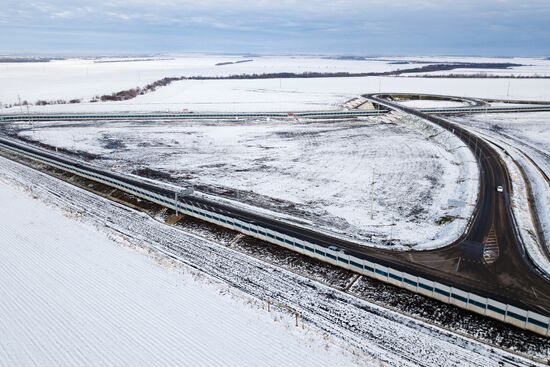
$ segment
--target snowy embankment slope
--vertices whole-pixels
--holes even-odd
[[[46,205],[30,196],[32,192],[21,192],[3,175],[5,166],[0,177],[0,252],[0,366],[67,366],[71,365],[164,366],[210,366],[355,365],[354,358],[313,331],[293,327],[291,316],[276,323],[270,314],[260,308],[258,302],[188,269],[169,270],[154,263],[151,258],[125,248],[107,235],[73,218],[81,214]]]
[[[473,156],[456,137],[440,128],[412,118],[408,119],[396,113],[355,121],[330,121],[326,122],[273,120],[243,121],[215,121],[97,122],[35,123],[31,132],[26,122],[12,124],[9,128],[21,129],[20,136],[57,147],[95,154],[103,157],[93,162],[110,169],[130,173],[139,173],[141,169],[157,171],[164,180],[167,176],[193,184],[196,190],[233,201],[233,205],[245,204],[295,218],[312,225],[372,246],[424,249],[443,246],[455,240],[463,233],[477,198],[477,171]],[[449,205],[449,199],[468,203],[463,209]]]
[[[507,150],[510,156],[506,156],[505,160],[511,172],[515,173],[512,177],[514,190],[512,199],[514,204],[513,208],[521,233],[525,246],[531,257],[539,267],[550,279],[550,257],[546,254],[550,253],[550,213],[548,209],[550,206],[550,189],[547,182],[545,181],[537,170],[522,152],[511,146],[507,146]],[[537,236],[538,230],[534,223],[536,219],[542,232],[542,236]],[[515,172],[514,167],[512,167],[517,164],[522,167],[523,172]],[[529,188],[535,203],[531,203],[528,189]],[[530,183],[527,187],[523,174]]]
[[[356,351],[360,364],[379,363],[395,366],[497,366],[510,363],[520,366],[534,365],[533,362],[384,309],[224,247],[188,234],[160,223],[146,216],[22,166],[0,158],[0,176],[4,186],[6,182],[31,191],[36,198],[49,204],[48,213],[62,209],[77,213],[78,227],[85,225],[87,231],[92,231],[90,224],[119,242],[123,233],[124,242],[154,254],[156,250],[170,253],[183,263],[198,269],[259,299],[271,298],[302,311],[310,344],[302,344],[299,356],[295,353],[286,330],[284,334],[287,344],[280,356],[274,352],[261,360],[260,365],[344,365],[348,360],[335,347],[330,354],[318,352],[317,329],[322,330],[334,341]],[[106,256],[89,247],[77,260],[87,261],[84,268],[71,263],[64,265],[72,269],[60,280],[61,284],[70,283],[75,275],[82,276],[84,271],[100,273],[103,283],[90,282],[92,294],[114,289],[120,293],[110,294],[107,300],[86,299],[87,289],[68,296],[71,302],[83,302],[84,311],[95,314],[108,305],[124,306],[124,311],[118,310],[121,319],[112,320],[121,328],[113,331],[100,320],[111,319],[111,315],[100,312],[98,333],[85,340],[76,338],[87,326],[91,327],[85,313],[78,312],[75,320],[66,317],[65,312],[73,310],[71,304],[59,299],[52,290],[38,289],[41,308],[34,310],[38,303],[33,295],[2,288],[22,309],[37,312],[44,320],[32,316],[23,320],[15,332],[4,327],[5,319],[0,317],[0,333],[23,333],[22,338],[6,344],[4,336],[0,340],[0,358],[25,358],[23,345],[35,348],[45,345],[48,353],[44,358],[67,358],[66,347],[59,348],[63,333],[50,335],[43,325],[57,331],[80,327],[78,333],[66,341],[70,347],[85,341],[79,350],[86,351],[93,346],[101,347],[91,355],[101,364],[117,364],[118,358],[128,357],[130,362],[140,358],[151,358],[159,364],[177,364],[183,353],[196,357],[192,348],[202,348],[191,340],[178,314],[180,305],[202,297],[196,293],[186,294],[193,281],[184,276],[184,280],[144,264],[142,259],[126,260],[130,265],[122,263],[121,259],[139,256],[108,251]],[[237,310],[220,298],[223,310],[214,305],[200,304],[208,311],[221,313],[221,319],[214,313],[208,317],[219,326],[210,336],[218,345],[210,347],[216,351],[222,350],[227,358],[235,358],[235,352],[246,350],[248,354],[239,355],[236,365],[245,365],[251,355],[263,355],[260,343],[266,340],[257,330],[257,326],[267,333],[272,326],[262,321],[257,315],[228,326],[236,330],[246,329],[251,335],[250,345],[244,345],[236,333],[229,333],[220,339],[221,330],[226,330],[227,318],[244,312],[242,302],[236,302]],[[143,302],[159,307],[145,309],[142,322],[133,327],[134,316],[126,315],[131,309],[135,315],[145,290],[139,286],[151,291]],[[100,344],[110,338],[110,331],[140,342],[142,349],[118,350],[128,346],[127,339],[118,339],[112,344]],[[206,353],[211,359],[202,362],[206,365],[232,365],[230,360]],[[164,329],[162,334],[149,332],[143,324],[149,321]],[[201,287],[214,287],[214,292],[237,294],[228,288],[201,283]],[[53,252],[71,251],[66,243],[55,242]],[[48,336],[45,340],[34,339],[33,325]],[[14,249],[8,252],[22,266],[27,267]],[[47,268],[36,252],[30,261]],[[299,340],[303,340],[303,333],[289,327]],[[161,282],[158,278],[165,279],[169,289],[159,288]],[[96,234],[86,236],[95,236],[103,243],[106,236]],[[0,305],[7,309],[6,298],[0,298]],[[266,341],[274,349],[281,342]],[[10,309],[16,318],[23,311]],[[195,309],[194,318],[202,315],[201,309]],[[147,342],[156,344],[159,350],[152,350]],[[43,251],[44,258],[51,258],[50,251]],[[37,270],[30,268],[27,273],[36,275]],[[165,293],[177,293],[171,300]],[[102,268],[104,263],[114,265],[107,269]],[[151,301],[151,297],[158,297],[162,302]],[[150,352],[145,356],[135,350]],[[85,260],[81,257],[89,257],[98,261]],[[51,274],[44,272],[39,280]],[[161,352],[166,352],[171,357],[167,359]],[[53,325],[47,322],[57,317]],[[11,274],[0,272],[6,278]],[[24,232],[17,239],[25,238]],[[130,296],[124,287],[129,287]],[[15,290],[22,284],[15,284]],[[59,306],[50,308],[43,305]]]

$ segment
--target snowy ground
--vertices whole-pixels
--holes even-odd
[[[454,107],[462,107],[470,105],[464,102],[453,101],[431,100],[425,99],[420,100],[410,100],[396,101],[405,106],[415,108],[433,108]]]
[[[283,79],[279,80],[212,80],[200,81],[192,80],[175,82],[154,92],[143,95],[127,101],[86,103],[62,105],[30,106],[29,112],[103,112],[126,111],[181,111],[185,109],[198,112],[203,111],[239,112],[256,111],[282,111],[325,110],[336,109],[346,101],[362,94],[379,92],[426,93],[484,98],[540,100],[550,100],[550,79],[533,80],[529,79],[444,79],[381,77],[356,78]],[[14,107],[1,109],[2,113],[27,113],[25,108]],[[78,91],[82,88],[75,86],[70,92]]]
[[[544,236],[542,246],[546,246],[550,250],[550,196],[550,183],[547,179],[550,175],[550,113],[546,112],[535,113],[479,115],[457,118],[453,119],[462,124],[466,125],[487,136],[493,141],[506,149],[508,153],[522,168],[529,181],[529,185],[534,198],[534,208],[540,221]],[[537,259],[543,268],[550,274],[550,260],[538,250]],[[530,217],[529,211],[524,208],[522,220],[525,226]],[[518,173],[518,180],[514,181],[519,195],[524,188],[518,187],[522,173]],[[523,237],[533,237],[531,234]],[[514,163],[509,160],[509,165]],[[522,205],[518,203],[518,209]],[[511,167],[512,172],[516,171]]]
[[[53,61],[45,63],[0,63],[0,102],[7,104],[18,103],[19,97],[32,103],[40,99],[45,100],[70,99],[79,98],[88,100],[96,95],[101,95],[141,86],[166,77],[195,76],[223,76],[239,74],[286,72],[300,73],[305,72],[377,72],[390,71],[404,68],[407,65],[393,65],[386,61],[371,60],[363,61],[338,60],[319,57],[265,56],[244,57],[224,55],[191,55],[171,57],[162,57],[154,61],[149,61],[105,62],[110,59],[72,59]],[[238,61],[252,59],[252,62],[216,66],[217,63]]]
[[[314,330],[294,327],[292,316],[264,310],[264,304],[189,268],[176,267],[159,258],[157,263],[150,257],[121,245],[121,237],[99,232],[93,227],[74,218],[80,214],[65,206],[57,207],[47,206],[38,198],[44,194],[16,188],[13,180],[4,174],[5,163],[3,158],[2,173],[0,177],[0,202],[3,208],[0,219],[0,314],[0,366],[128,365],[189,366],[277,366],[294,364],[306,366],[371,364],[368,360],[360,360]]]
[[[413,61],[427,63],[452,62],[464,62],[477,63],[481,62],[488,63],[509,63],[522,64],[523,66],[508,68],[510,69],[468,69],[466,68],[447,71],[438,71],[423,73],[407,74],[410,75],[447,75],[451,74],[472,75],[483,73],[488,75],[507,76],[531,76],[535,75],[542,76],[550,76],[550,60],[543,58],[530,58],[518,57],[508,58],[469,56],[426,56],[422,57],[397,57],[396,60]],[[400,66],[409,67],[421,66],[423,65],[407,64]]]
[[[519,366],[536,364],[525,359],[389,311],[208,241],[197,238],[50,177],[0,158],[0,200],[13,203],[13,211],[3,217],[1,269],[14,269],[2,272],[0,307],[7,317],[0,318],[0,365],[35,365],[114,364],[119,365],[340,365],[442,366],[494,366],[512,363]],[[291,316],[275,312],[276,323],[261,307],[260,303],[221,283],[228,283],[261,300],[271,298],[301,311],[306,329],[294,328]],[[167,271],[127,248],[132,246],[176,271]],[[179,265],[160,256],[157,251],[166,252],[180,259]],[[187,265],[204,271],[220,281],[215,281],[189,269]],[[320,340],[318,330],[327,334]],[[59,226],[70,229],[60,233]],[[345,345],[345,351],[336,345]]]
[[[526,152],[549,177],[550,175],[550,112],[536,112],[534,113],[518,113],[496,114],[479,114],[452,119],[469,126],[475,127],[499,137],[506,139]]]
[[[400,248],[412,246],[419,249],[443,246],[453,241],[463,232],[473,207],[469,205],[462,209],[448,206],[449,198],[475,204],[477,192],[477,168],[470,166],[474,156],[452,135],[439,128],[395,115],[343,122],[250,121],[116,122],[43,123],[34,125],[33,131],[23,130],[19,135],[52,146],[91,153],[104,158],[95,162],[111,169],[140,174],[141,168],[160,172],[157,176],[170,175],[193,184],[196,190],[298,218],[298,222],[305,222],[372,245]],[[29,127],[25,122],[12,125],[19,129]]]
[[[249,73],[292,72],[380,72],[421,66],[426,64],[391,64],[403,58],[384,58],[377,60],[338,60],[319,57],[292,56],[278,57],[252,57],[252,62],[219,66],[214,65],[220,62],[243,59],[235,56],[213,55],[189,55],[168,60],[104,63],[96,63],[92,60],[71,59],[46,63],[0,63],[0,104],[11,104],[26,100],[33,103],[40,99],[49,100],[81,98],[85,103],[41,106],[30,106],[30,112],[88,112],[111,111],[179,111],[186,109],[196,111],[296,111],[303,110],[336,109],[346,101],[363,93],[380,92],[415,92],[477,97],[542,100],[550,100],[550,79],[529,80],[521,79],[439,79],[389,77],[246,80],[234,80],[180,81],[127,101],[86,103],[93,97],[145,85],[163,77],[200,75],[209,76]],[[408,58],[413,60],[425,62],[451,61],[482,62],[516,62],[544,68],[549,68],[550,62],[538,59],[435,58]],[[1,108],[2,113],[27,112],[25,107]]]

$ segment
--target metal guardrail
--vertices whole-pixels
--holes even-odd
[[[8,114],[4,115],[0,114],[0,121],[40,121],[63,120],[90,120],[129,119],[227,119],[250,118],[281,118],[294,117],[317,118],[364,116],[373,116],[382,114],[388,112],[387,110],[351,110],[347,111],[323,111],[301,112],[277,112],[255,113],[121,113],[117,114],[113,113],[72,113],[50,114]]]
[[[100,169],[89,170],[82,166],[78,167],[53,158],[46,157],[36,148],[25,146],[19,143],[7,142],[0,138],[0,147],[4,148],[77,175],[112,187],[152,202],[194,217],[288,249],[355,272],[461,308],[546,336],[550,336],[550,317],[526,310],[450,286],[362,259],[305,241],[287,235],[258,225],[235,218],[210,211],[178,200],[177,196],[166,196],[133,184],[129,183],[132,179],[119,180],[111,176],[99,173]]]
[[[118,114],[108,113],[81,113],[43,114],[0,114],[0,121],[43,121],[66,120],[95,120],[128,119],[142,120],[151,119],[228,119],[251,118],[283,118],[292,117],[315,118],[338,118],[362,116],[374,116],[386,113],[390,111],[386,109],[380,109],[376,110],[323,111],[297,112],[235,113],[122,113]],[[419,109],[420,112],[431,114],[483,113],[535,112],[550,111],[550,104],[546,104],[548,105],[503,107],[459,107],[437,108],[427,108]]]
[[[495,106],[458,107],[442,108],[427,108],[419,109],[419,112],[430,114],[443,114],[466,113],[502,113],[525,112],[539,112],[550,111],[550,104],[545,105],[529,106],[514,106],[510,107],[502,106],[495,107]]]

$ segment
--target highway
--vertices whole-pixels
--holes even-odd
[[[492,146],[474,134],[442,118],[427,114],[421,111],[406,107],[386,100],[374,95],[368,95],[367,98],[387,108],[395,109],[420,117],[437,124],[455,133],[469,148],[478,152],[477,160],[481,170],[480,183],[480,194],[474,219],[469,229],[458,241],[446,248],[415,255],[416,261],[427,262],[431,256],[450,259],[457,256],[466,257],[478,250],[490,231],[494,231],[497,237],[500,254],[496,262],[490,265],[481,262],[467,265],[468,269],[463,269],[463,273],[468,273],[468,278],[482,282],[486,287],[506,297],[521,299],[523,303],[532,305],[550,313],[550,282],[546,279],[525,254],[525,250],[516,229],[510,202],[511,184],[506,166]],[[504,192],[499,194],[496,190],[497,185],[503,186]],[[493,287],[487,284],[493,282]]]
[[[57,121],[72,120],[76,121],[83,120],[149,120],[176,119],[185,120],[208,119],[241,119],[264,118],[303,118],[320,119],[366,117],[387,113],[389,109],[377,109],[375,110],[346,110],[298,112],[276,112],[254,113],[188,113],[93,113],[46,113],[38,114],[34,113],[6,114],[0,114],[0,122],[25,121]],[[474,105],[457,107],[425,108],[418,110],[424,114],[437,115],[491,113],[536,112],[550,111],[550,104],[544,104],[520,106],[496,106],[484,105],[479,101],[454,96],[455,100],[474,101]]]
[[[384,106],[384,112],[395,109],[424,118],[454,132],[472,148],[477,144],[478,161],[482,171],[480,197],[475,217],[468,231],[456,242],[444,248],[430,251],[395,251],[372,248],[264,215],[193,195],[179,197],[178,202],[191,205],[245,223],[262,228],[326,248],[335,245],[345,250],[346,254],[421,277],[546,316],[550,318],[550,282],[543,277],[526,255],[515,229],[508,193],[511,187],[506,167],[490,145],[478,137],[443,119],[412,108],[408,108],[368,94],[367,99]],[[167,199],[174,198],[175,191],[147,181],[111,172],[6,138],[0,138],[0,145],[91,172],[158,194]],[[483,261],[483,242],[491,231],[496,234],[500,255],[494,263],[488,264]],[[504,186],[504,193],[498,194],[495,189],[498,184]]]

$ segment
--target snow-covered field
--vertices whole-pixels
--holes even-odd
[[[550,100],[550,79],[529,80],[525,79],[433,79],[405,77],[378,77],[256,80],[194,80],[180,81],[127,101],[86,103],[95,96],[142,86],[165,77],[184,76],[221,76],[230,74],[284,72],[380,72],[421,66],[426,64],[392,64],[397,58],[374,60],[339,60],[307,56],[252,57],[252,62],[219,66],[215,63],[244,59],[235,56],[213,55],[189,55],[176,57],[171,60],[104,63],[96,63],[92,60],[71,59],[46,63],[0,63],[0,104],[11,104],[26,100],[34,104],[37,100],[82,99],[84,103],[40,106],[30,105],[30,112],[89,112],[112,111],[180,111],[184,109],[195,111],[287,111],[336,109],[346,101],[363,93],[380,92],[393,92],[428,93],[475,97],[542,100]],[[454,61],[479,62],[518,62],[544,68],[550,67],[550,62],[538,59],[516,59],[454,58],[435,57],[431,58],[407,58],[423,62]],[[27,112],[26,107],[0,108],[1,113]]]
[[[298,222],[305,222],[372,245],[396,247],[432,248],[450,243],[463,232],[473,207],[458,208],[449,206],[448,199],[474,204],[477,193],[477,169],[472,165],[473,157],[453,135],[437,127],[393,114],[356,121],[339,122],[259,121],[208,121],[40,123],[30,130],[21,130],[21,136],[56,147],[96,154],[104,158],[95,162],[111,169],[137,173],[142,169],[151,169],[192,183],[196,190],[298,218]],[[25,122],[12,125],[20,129],[28,127]]]
[[[12,202],[13,210],[2,215],[0,306],[0,365],[224,365],[314,365],[318,366],[351,365],[432,366],[498,366],[502,365],[531,366],[537,363],[384,309],[242,254],[233,250],[193,236],[158,222],[148,217],[0,157],[0,200]],[[270,314],[260,308],[268,297],[301,311],[305,329],[294,328],[292,315],[276,312]],[[177,263],[161,256],[159,252],[166,252],[179,259]],[[202,270],[219,281],[190,269],[187,265]],[[147,253],[170,272],[143,256]],[[255,298],[249,298],[223,282],[236,287]],[[136,248],[141,254],[127,250],[128,246]],[[319,339],[319,329],[326,335]]]
[[[479,115],[457,118],[453,120],[468,126],[485,135],[507,150],[508,154],[522,167],[528,180],[534,199],[534,209],[537,213],[544,236],[545,243],[540,244],[550,249],[550,196],[550,182],[543,176],[550,177],[550,113],[546,112],[536,113]],[[540,264],[550,273],[550,260],[541,252],[536,256]],[[524,209],[522,221],[526,223],[531,219],[528,209]],[[524,189],[517,187],[518,195]],[[524,237],[529,238],[533,235],[526,235]],[[509,164],[513,164],[510,159]]]
[[[422,57],[397,57],[394,59],[399,60],[427,63],[453,62],[486,63],[509,63],[520,64],[524,65],[505,69],[475,69],[461,68],[448,71],[439,71],[410,74],[407,75],[447,75],[451,74],[470,75],[475,75],[481,73],[489,75],[506,76],[550,76],[550,60],[543,58],[536,58],[514,57],[507,58],[468,56],[424,56]],[[408,64],[404,64],[403,67],[414,67],[423,65]]]
[[[508,364],[533,365],[530,361],[403,316],[175,228],[14,163],[0,158],[0,315],[0,365],[304,365],[487,366]],[[192,121],[37,123],[30,132],[26,123],[13,124],[23,137],[59,147],[102,156],[92,163],[129,173],[148,168],[193,183],[199,191],[285,215],[285,220],[293,220],[378,246],[430,248],[449,243],[462,232],[473,207],[449,208],[448,198],[472,203],[477,193],[477,174],[472,155],[453,136],[423,122],[394,115],[344,122],[278,121]],[[337,109],[346,101],[368,92],[432,93],[487,98],[550,100],[550,79],[443,79],[368,77],[264,80],[180,81],[125,102],[30,106],[29,112],[150,111],[286,111]],[[214,64],[244,59],[233,55],[186,55],[154,61],[112,62],[73,59],[46,63],[0,64],[0,104],[11,104],[23,100],[86,99],[146,84],[168,76],[219,75],[282,72],[375,72],[422,66],[418,64],[391,64],[399,58],[355,61],[310,57],[251,57],[252,62],[218,66]],[[548,173],[550,168],[548,114],[480,116],[459,121],[529,155]],[[507,71],[485,71],[492,74],[550,74],[550,61],[528,59],[433,58],[414,58],[418,61],[516,62],[530,65]],[[532,180],[537,206],[549,227],[550,190],[537,179]],[[301,311],[305,327],[294,327],[293,316],[276,309],[269,314],[263,307],[270,298]],[[517,156],[531,178],[536,172],[527,160]],[[28,112],[24,107],[1,108],[0,113]],[[427,108],[426,101],[408,104]],[[161,253],[176,257],[179,261],[170,260]]]
[[[354,78],[283,79],[279,80],[210,80],[202,81],[192,80],[175,82],[154,92],[143,95],[127,101],[86,103],[42,106],[30,106],[29,112],[100,112],[123,111],[181,111],[185,109],[196,111],[244,112],[249,111],[292,111],[337,109],[342,103],[361,94],[381,92],[426,93],[484,98],[539,100],[550,100],[550,79],[517,79],[513,80],[499,79],[442,79],[383,77],[362,77]],[[1,109],[1,113],[14,113],[27,112],[26,108],[13,107]],[[71,93],[85,88],[74,86]]]
[[[314,329],[295,327],[293,317],[278,312],[268,313],[263,303],[189,268],[174,265],[158,257],[156,262],[143,251],[131,251],[120,236],[99,232],[91,225],[76,220],[82,213],[64,205],[58,207],[48,206],[38,198],[45,194],[16,188],[12,178],[5,176],[6,163],[3,157],[0,178],[0,252],[0,366],[74,366],[78,365],[155,366],[273,366],[293,365],[308,366],[333,365],[346,366],[370,364],[368,360],[357,358]]]
[[[0,102],[7,104],[18,103],[19,97],[32,103],[38,100],[53,100],[62,99],[67,100],[75,98],[89,99],[97,95],[102,95],[147,84],[165,77],[196,76],[223,76],[239,74],[286,72],[300,73],[305,72],[378,72],[402,69],[404,65],[393,65],[386,61],[369,60],[365,61],[336,60],[319,57],[265,56],[243,57],[224,55],[198,55],[163,57],[154,61],[144,61],[112,62],[101,62],[109,59],[72,59],[53,61],[45,63],[0,63]],[[217,63],[238,61],[252,58],[252,62],[216,66]]]

